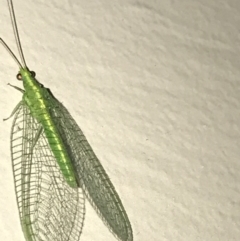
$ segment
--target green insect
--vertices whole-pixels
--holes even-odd
[[[16,78],[22,81],[25,90],[12,86],[23,93],[22,99],[13,111],[10,117],[14,116],[11,134],[11,153],[17,201],[22,229],[26,240],[31,241],[79,241],[82,230],[85,212],[85,196],[106,225],[119,241],[132,241],[133,237],[130,223],[121,201],[112,183],[82,132],[67,110],[53,95],[50,90],[46,88],[36,80],[34,72],[29,70],[26,64],[20,42],[12,0],[8,0],[9,9],[11,17],[14,33],[20,56],[21,63],[4,41],[0,39],[2,44],[18,63],[20,70]]]

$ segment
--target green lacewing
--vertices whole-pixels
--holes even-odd
[[[34,72],[27,67],[20,41],[12,0],[7,0],[16,42],[21,61],[20,62],[2,38],[1,43],[13,57],[20,69],[16,79],[23,81],[23,89],[12,85],[11,86],[24,94],[22,99],[14,109],[10,117],[14,116],[11,132],[11,154],[16,196],[21,225],[26,241],[79,241],[82,230],[85,212],[85,198],[89,201],[101,219],[119,241],[133,241],[132,229],[127,215],[120,199],[114,187],[105,171],[81,130],[66,108],[54,97],[50,90],[44,87],[36,78]]]

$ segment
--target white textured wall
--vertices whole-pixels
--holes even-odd
[[[65,104],[81,127],[111,178],[122,200],[132,224],[135,241],[240,241],[240,96],[240,2],[236,0],[223,1],[205,0],[161,1],[113,1],[109,0],[91,1],[84,0],[78,1],[56,0],[46,1],[14,0],[15,8],[24,51],[29,67],[35,70],[40,81],[51,89],[57,98]],[[8,86],[8,82],[21,86],[14,78],[19,68],[1,46],[0,51],[0,146],[1,153],[0,168],[0,240],[23,241],[15,200],[9,148],[11,120],[2,123],[2,119],[9,116],[12,110],[21,98],[21,94]],[[110,241],[115,240],[88,204],[85,224],[81,241]],[[6,1],[0,0],[0,34],[16,51]]]

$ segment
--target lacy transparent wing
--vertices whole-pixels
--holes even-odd
[[[66,182],[53,155],[43,131],[40,125],[31,115],[27,106],[22,103],[16,112],[12,126],[11,137],[11,146],[12,162],[17,200],[20,218],[23,232],[27,241],[78,241],[80,237],[83,225],[85,210],[84,196],[81,188],[71,188]]]
[[[114,187],[109,178],[85,137],[83,133],[69,113],[67,109],[56,99],[53,96],[52,103],[51,114],[54,121],[58,128],[63,140],[64,140],[74,166],[77,171],[77,175],[80,185],[83,189],[86,196],[100,217],[114,235],[121,241],[133,241],[132,229],[127,215],[120,199]]]

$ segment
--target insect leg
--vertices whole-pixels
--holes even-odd
[[[43,130],[42,126],[39,126],[35,137],[33,141],[32,140],[32,145],[31,150],[33,150],[33,148],[34,148],[36,144],[39,139],[40,135],[41,135]]]
[[[16,86],[12,85],[9,83],[8,84],[8,85],[16,89],[22,93],[26,92],[22,89]]]
[[[5,121],[11,118],[18,110],[22,104],[22,102],[21,100],[13,110],[11,114],[8,118],[3,119],[3,121]]]

